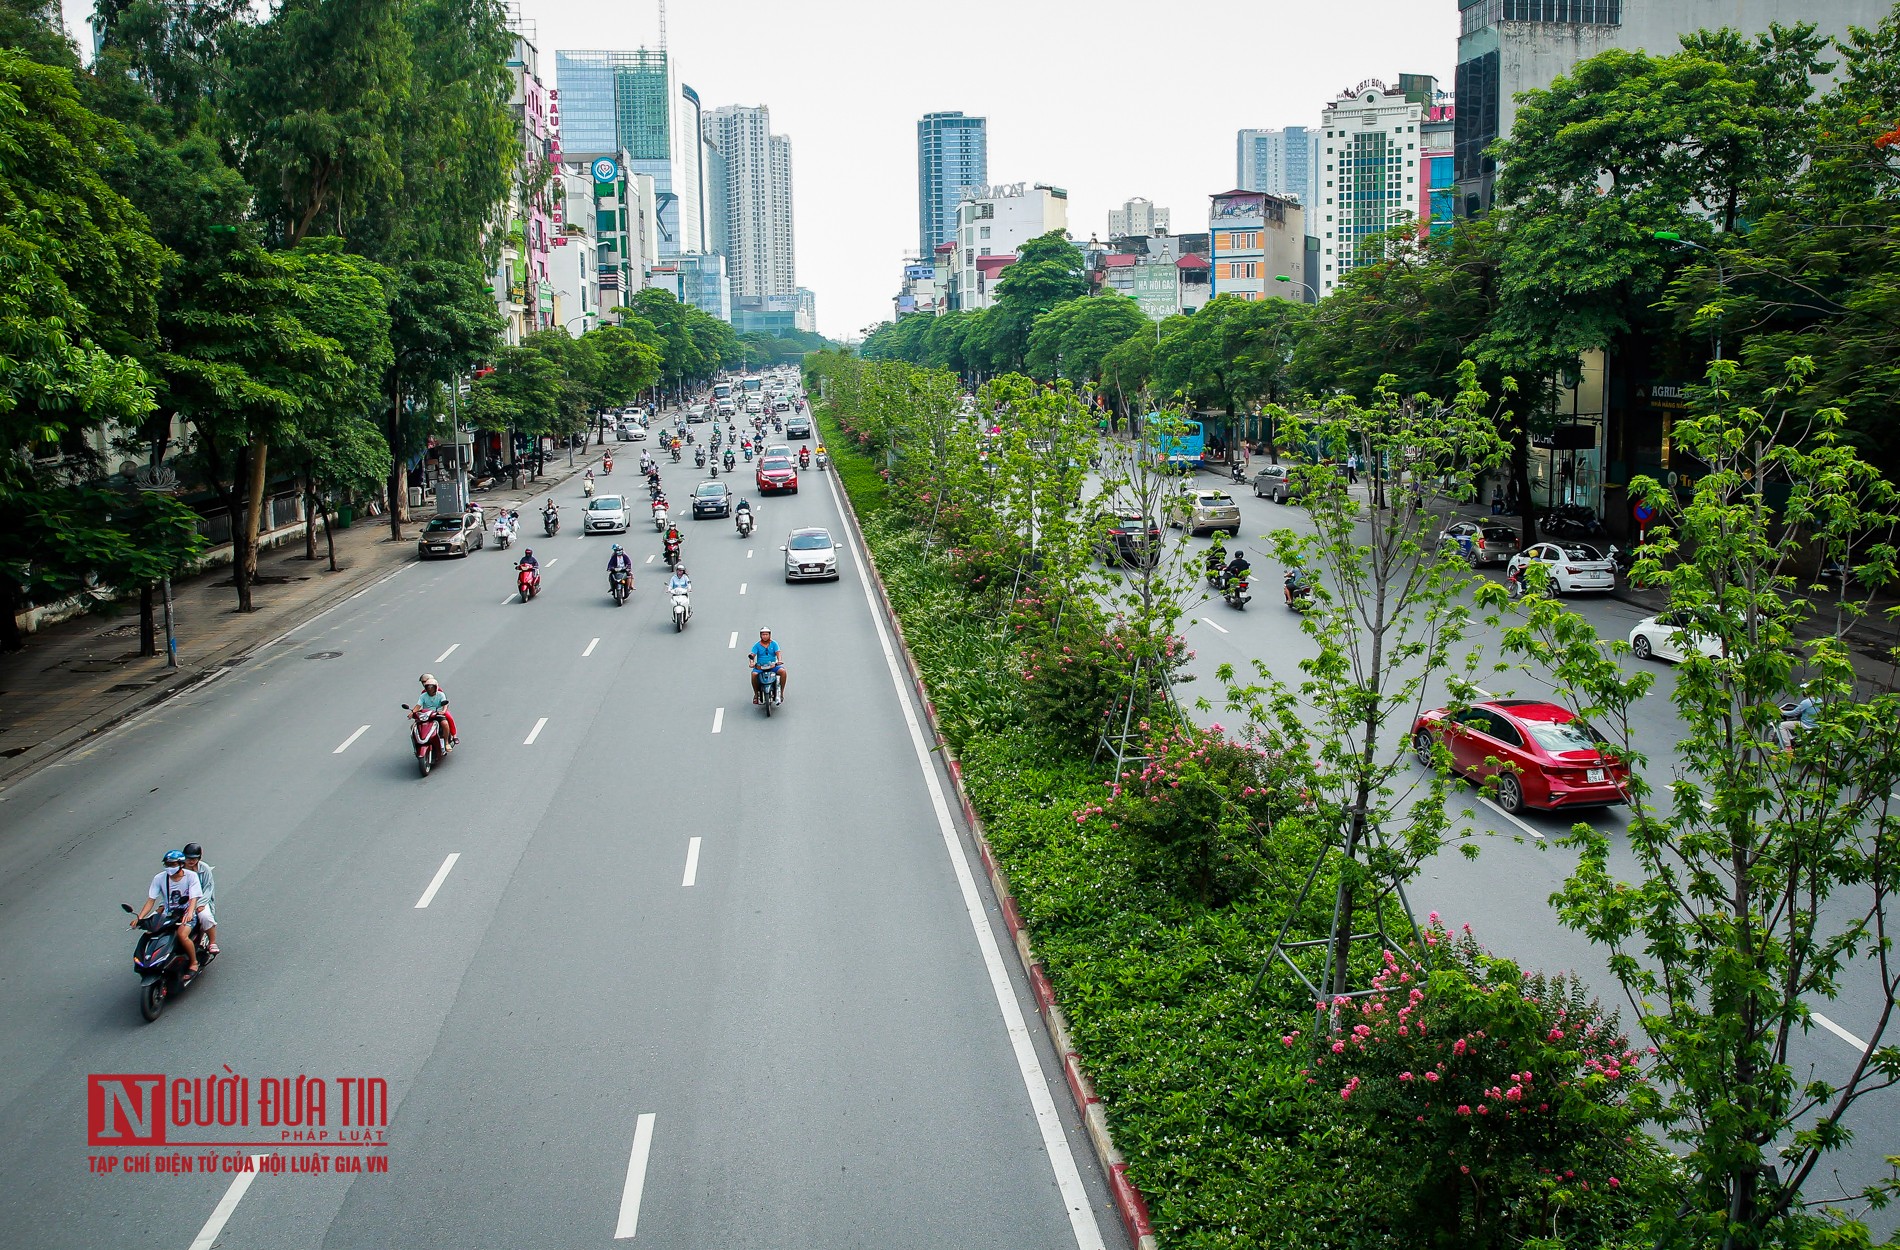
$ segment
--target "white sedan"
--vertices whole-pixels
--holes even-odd
[[[1718,659],[1722,654],[1722,642],[1713,632],[1698,628],[1695,619],[1687,613],[1678,611],[1643,618],[1632,629],[1628,639],[1633,653],[1639,659],[1660,659],[1680,662],[1695,654]]]
[[[820,528],[802,528],[792,532],[783,548],[785,552],[785,581],[790,582],[801,580],[837,580],[839,576],[838,563],[838,549],[827,530]]]
[[[1548,574],[1548,585],[1560,593],[1583,591],[1612,591],[1615,587],[1615,565],[1594,548],[1582,543],[1548,541],[1535,544],[1511,558],[1506,573],[1520,575],[1534,562],[1541,564]],[[1527,577],[1525,583],[1528,589],[1531,584]]]

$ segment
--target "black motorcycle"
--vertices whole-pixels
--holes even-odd
[[[544,530],[547,536],[552,537],[559,531],[559,514],[557,509],[546,509],[543,513]]]
[[[1249,576],[1245,571],[1223,578],[1223,597],[1227,605],[1237,610],[1242,610],[1251,597],[1245,593],[1249,587]]]
[[[198,941],[200,970],[198,974],[189,973],[190,959],[176,936],[181,912],[161,909],[152,912],[136,924],[141,934],[134,953],[134,970],[140,977],[140,1011],[146,1022],[156,1021],[167,1000],[193,983],[217,956],[202,941]],[[123,911],[136,915],[135,908],[122,903]]]

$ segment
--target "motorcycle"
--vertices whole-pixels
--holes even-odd
[[[753,448],[748,444],[744,449],[744,458],[747,463],[751,462],[753,458]]]
[[[1243,610],[1250,597],[1246,593],[1249,587],[1249,580],[1247,575],[1243,573],[1233,577],[1224,579],[1223,596],[1227,605],[1237,610]]]
[[[521,600],[524,604],[537,595],[540,585],[540,574],[537,566],[517,564],[518,576],[518,592]]]
[[[808,469],[810,460],[810,454],[808,449],[801,447],[799,454],[799,466],[801,470]]]
[[[699,468],[705,468],[706,456],[704,448],[696,448],[695,453],[695,465]]]
[[[682,450],[676,442],[670,449],[671,460],[675,463],[681,462],[682,456]]]
[[[749,508],[737,512],[735,522],[736,527],[741,537],[749,537],[754,527],[754,518]]]
[[[585,498],[591,498],[594,493],[594,484],[593,479],[589,478],[584,480],[583,487],[583,493]]]
[[[613,459],[609,456],[603,457],[602,466],[602,471],[603,475],[611,475],[613,468]]]
[[[1290,573],[1284,582],[1287,593],[1287,610],[1299,613],[1309,611],[1313,605],[1313,592],[1310,585],[1302,582],[1296,582]]]
[[[498,550],[505,550],[511,541],[513,530],[505,521],[498,520],[494,528],[493,537]]]
[[[759,680],[762,696],[760,700],[767,718],[771,717],[775,706],[782,705],[782,691],[779,684],[779,675],[774,669],[759,670]]]
[[[610,575],[610,593],[616,602],[616,606],[624,606],[632,588],[632,579],[630,570],[611,570]]]
[[[826,470],[829,462],[829,453],[820,451],[816,456],[817,468],[821,471]]]
[[[691,614],[689,592],[680,589],[671,591],[671,615],[676,632],[682,632]]]
[[[736,457],[729,447],[725,452],[723,459],[724,468],[729,473],[734,472]]]
[[[676,541],[671,541],[664,544],[663,551],[663,557],[666,567],[670,569],[677,565],[680,552],[680,544]]]
[[[134,971],[141,977],[139,1005],[142,1017],[148,1022],[156,1021],[170,997],[188,987],[218,956],[199,939],[193,938],[199,949],[199,974],[189,973],[190,959],[176,937],[181,913],[158,908],[137,924],[141,934],[134,951]],[[121,903],[123,910],[136,916],[135,908]]]
[[[650,499],[657,501],[663,494],[663,488],[657,476],[649,480],[648,486]]]
[[[715,460],[708,467],[711,479],[717,479],[720,473],[719,463]]]
[[[445,720],[442,712],[403,704],[411,719],[411,741],[421,775],[426,778],[435,766],[447,758],[449,745]]]
[[[669,509],[665,500],[661,498],[654,501],[652,513],[653,522],[656,532],[665,532],[669,519]]]
[[[544,509],[543,516],[544,530],[547,536],[552,537],[559,531],[559,514],[557,509],[553,508]]]
[[[1230,479],[1237,483],[1242,483],[1247,480],[1245,469],[1238,460],[1230,462]]]

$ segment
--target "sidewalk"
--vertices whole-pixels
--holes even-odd
[[[180,667],[167,668],[162,614],[158,622],[158,657],[138,657],[139,607],[135,597],[28,635],[24,651],[0,655],[0,788],[7,787],[86,739],[155,704],[244,662],[251,654],[316,615],[417,561],[415,540],[425,516],[405,526],[402,541],[390,540],[387,517],[365,517],[335,533],[338,571],[330,572],[321,534],[315,563],[305,560],[302,540],[260,554],[253,613],[239,615],[229,565],[174,583],[174,616]],[[475,498],[492,514],[499,507],[522,508],[524,525],[540,525],[537,501],[599,461],[602,451],[616,449],[612,442],[577,452],[573,470],[561,466],[517,491],[501,487],[476,493]],[[637,444],[617,444],[628,470],[638,459]]]

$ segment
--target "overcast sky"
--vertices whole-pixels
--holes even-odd
[[[676,0],[668,8],[668,43],[706,107],[765,104],[793,150],[798,283],[816,291],[819,327],[840,339],[891,316],[902,261],[917,245],[915,121],[926,111],[955,110],[988,117],[990,181],[1048,183],[1068,189],[1071,234],[1105,236],[1108,210],[1137,195],[1170,209],[1175,232],[1206,230],[1207,196],[1233,187],[1237,128],[1316,124],[1324,104],[1366,77],[1394,82],[1401,71],[1436,74],[1449,91],[1458,23],[1455,0],[1372,0],[1368,3],[1198,0],[1145,4],[1116,0],[972,0],[940,5],[907,0]],[[657,45],[657,0],[520,0],[522,16],[536,25],[544,78],[552,85],[556,49],[615,49]],[[78,27],[90,13],[90,0],[67,0],[68,19]]]

